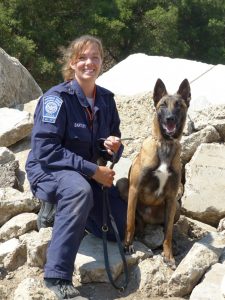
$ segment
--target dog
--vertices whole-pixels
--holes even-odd
[[[186,78],[182,81],[176,94],[172,95],[168,94],[162,79],[157,79],[154,89],[153,96],[155,111],[152,127],[152,135],[144,140],[140,151],[132,163],[128,177],[128,199],[127,220],[124,244],[125,251],[130,254],[134,252],[133,244],[132,244],[134,236],[137,232],[143,232],[144,224],[164,224],[164,232],[163,253],[164,261],[172,267],[175,268],[175,262],[172,251],[172,244],[173,224],[179,219],[177,195],[181,180],[181,164],[180,160],[181,148],[180,142],[185,124],[188,109],[191,98],[190,85]]]

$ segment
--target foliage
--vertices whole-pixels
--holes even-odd
[[[17,57],[24,66],[29,70],[43,90],[61,81],[60,66],[61,51],[71,40],[83,34],[94,34],[102,39],[106,53],[108,63],[116,63],[133,53],[141,52],[150,55],[158,55],[191,59],[215,64],[220,63],[225,64],[225,0],[113,0],[109,1],[101,0],[84,1],[80,0],[51,0],[47,2],[43,0],[0,0],[0,35],[1,47],[10,55]]]
[[[178,27],[179,27],[180,38],[184,41],[189,49],[186,53],[186,58],[193,59],[215,64],[220,63],[225,64],[225,2],[222,0],[182,0],[179,9]]]

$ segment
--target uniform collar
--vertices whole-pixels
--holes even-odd
[[[76,94],[78,99],[80,103],[83,107],[88,107],[89,105],[88,101],[87,101],[86,97],[83,92],[83,91],[80,86],[76,80],[71,80],[69,83],[69,87],[68,92],[72,94]]]
[[[78,82],[74,79],[69,82],[68,93],[72,94],[76,94],[78,99],[80,103],[83,107],[88,107],[89,105],[89,104],[83,91]],[[96,93],[95,106],[98,105],[99,100],[100,102],[100,97],[99,97],[101,93],[100,94],[100,90],[99,86],[96,85]]]

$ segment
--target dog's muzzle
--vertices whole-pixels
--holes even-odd
[[[167,118],[165,123],[163,123],[163,126],[162,124],[164,131],[165,129],[165,133],[169,136],[173,136],[176,132],[176,122],[174,118]]]

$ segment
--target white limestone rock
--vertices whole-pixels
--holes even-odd
[[[15,216],[5,223],[0,229],[0,241],[4,241],[8,240],[12,238],[18,237],[27,232],[37,229],[36,221],[37,219],[37,214],[33,213],[22,213],[16,216]]]
[[[223,291],[225,282],[223,283],[222,283],[225,272],[225,265],[224,265],[217,263],[210,267],[210,268],[204,276],[200,283],[194,288],[191,294],[189,299],[192,300],[220,300],[224,300]]]
[[[217,227],[220,220],[225,214],[224,196],[225,194],[225,145],[221,144],[206,144],[202,143],[198,148],[191,160],[186,166],[186,179],[184,195],[181,200],[184,213],[188,216],[213,226]]]
[[[0,108],[0,146],[3,147],[7,147],[21,140],[30,134],[33,126],[33,121],[30,113],[23,111],[24,112],[11,108]]]
[[[103,243],[102,239],[97,238],[90,234],[89,234],[82,240],[76,259],[75,264],[76,276],[78,280],[84,283],[91,282],[109,282],[105,267],[103,248]],[[115,280],[122,272],[123,270],[123,263],[118,248],[117,243],[113,242],[108,242],[108,252],[112,275]],[[126,256],[127,264],[130,265],[134,265],[138,261],[146,258],[152,256],[152,252],[145,246],[139,242],[135,242],[134,245],[136,251],[134,254]]]
[[[211,266],[218,262],[223,250],[225,243],[225,236],[215,233],[210,233],[199,241],[195,243],[191,249],[175,270],[169,281],[168,288],[168,294],[172,296],[180,296],[180,297],[188,295],[193,289],[208,269]]]
[[[23,193],[17,190],[10,187],[8,188],[0,188],[0,226],[1,226],[10,219],[15,216],[21,213],[26,212],[30,212],[37,211],[40,206],[40,204],[38,200],[34,198],[31,192],[29,192]]]

